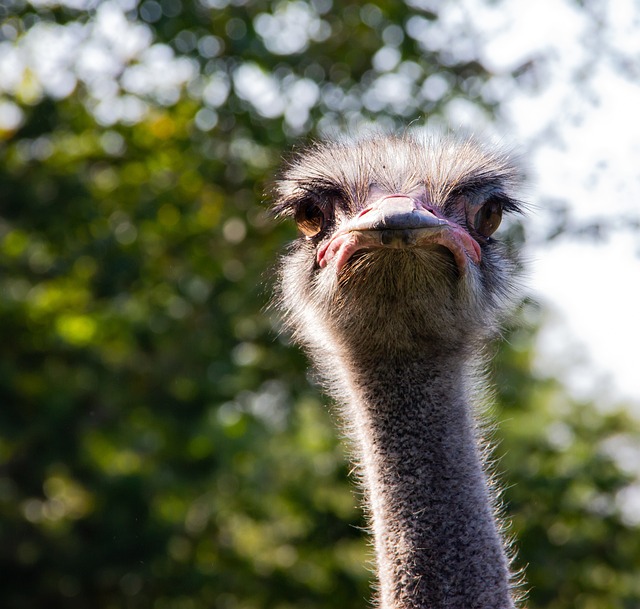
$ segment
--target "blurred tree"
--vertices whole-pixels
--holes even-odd
[[[473,34],[461,19],[442,21],[437,2],[341,2],[186,0],[7,1],[0,6],[0,485],[0,573],[4,607],[44,607],[264,608],[365,607],[369,593],[368,552],[348,477],[348,465],[323,402],[305,378],[306,362],[277,335],[277,323],[265,309],[275,254],[293,234],[291,226],[273,224],[260,201],[284,153],[299,139],[374,122],[384,128],[401,127],[426,116],[437,126],[466,111],[488,119],[500,100],[473,48]],[[640,603],[638,520],[631,507],[638,494],[637,424],[622,414],[601,414],[593,405],[573,403],[555,380],[537,378],[532,371],[532,345],[541,312],[525,307],[531,331],[513,330],[499,352],[499,418],[511,421],[500,429],[500,469],[508,473],[507,505],[518,540],[518,564],[526,565],[531,607],[628,608]]]
[[[637,507],[640,441],[638,422],[623,410],[603,412],[594,404],[571,399],[558,380],[535,375],[533,346],[536,332],[543,322],[543,313],[536,304],[526,303],[518,327],[509,331],[494,361],[500,427],[497,433],[499,468],[508,484],[504,494],[505,512],[511,518],[517,553],[516,562],[525,572],[529,607],[556,609],[572,607],[589,608],[625,608],[637,606],[640,599],[640,537],[638,533],[640,518]]]

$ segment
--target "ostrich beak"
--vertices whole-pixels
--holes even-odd
[[[469,262],[479,264],[481,257],[480,245],[465,229],[456,223],[438,216],[419,201],[409,196],[396,194],[385,196],[372,203],[333,235],[329,241],[321,246],[317,254],[317,262],[322,269],[335,259],[336,273],[340,271],[355,252],[366,249],[387,248],[402,249],[416,247],[428,247],[440,244],[450,250],[461,272],[465,272]]]

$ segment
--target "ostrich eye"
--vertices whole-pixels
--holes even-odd
[[[314,237],[322,231],[326,224],[326,218],[324,213],[319,206],[309,202],[303,202],[298,208],[295,215],[295,220],[300,231],[307,237]]]
[[[491,236],[497,229],[501,223],[502,213],[502,206],[499,200],[495,198],[491,198],[477,210],[473,219],[473,226],[476,232],[481,236],[487,238]]]

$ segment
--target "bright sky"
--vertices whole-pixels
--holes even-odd
[[[515,90],[506,99],[504,132],[524,149],[534,177],[529,199],[540,207],[533,211],[530,228],[531,245],[528,252],[530,272],[528,284],[539,299],[551,305],[553,313],[540,341],[539,368],[555,373],[566,369],[568,361],[579,364],[565,380],[578,396],[595,394],[605,404],[619,399],[630,400],[640,408],[640,234],[623,228],[601,242],[564,238],[552,243],[536,242],[553,220],[553,210],[544,200],[563,200],[569,203],[571,216],[578,224],[604,218],[618,224],[626,217],[640,219],[640,5],[632,0],[602,1],[594,10],[604,26],[599,31],[574,0],[507,0],[488,7],[479,0],[464,0],[467,15],[473,15],[474,27],[483,33],[484,43],[480,54],[497,73],[516,66],[531,57],[542,61],[534,90]]]

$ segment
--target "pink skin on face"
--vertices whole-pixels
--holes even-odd
[[[385,248],[428,247],[432,245],[441,245],[450,250],[460,270],[464,272],[470,262],[478,265],[481,259],[481,249],[477,241],[462,227],[456,223],[436,215],[433,210],[426,207],[420,201],[404,195],[390,195],[380,199],[365,209],[353,220],[340,230],[325,244],[317,252],[317,262],[321,268],[326,267],[331,261],[335,261],[336,273],[339,273],[355,252],[366,249]],[[410,243],[396,241],[389,243],[382,243],[382,233],[386,229],[408,231]]]

